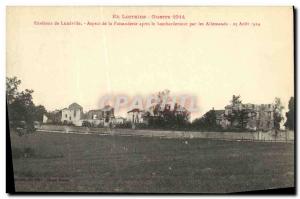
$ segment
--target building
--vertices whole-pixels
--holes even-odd
[[[225,111],[226,110],[214,110],[216,115],[216,121],[217,125],[218,125],[224,128],[228,127],[230,124],[230,122],[224,117]]]
[[[61,114],[61,122],[64,124],[74,124],[76,126],[80,126],[82,125],[83,113],[83,109],[80,105],[76,103],[73,103],[67,108],[62,109]]]
[[[114,125],[123,124],[126,122],[126,119],[122,117],[117,116],[119,117],[115,117],[112,122]]]
[[[143,110],[141,110],[137,108],[136,108],[134,109],[133,109],[127,112],[128,113],[127,117],[127,121],[129,121],[134,124],[140,123],[144,123],[144,117],[145,111]]]
[[[229,105],[225,106],[225,110],[216,110],[216,121],[218,125],[225,129],[232,128],[237,128],[237,127],[255,131],[259,130],[266,131],[270,130],[274,128],[274,104],[260,104],[262,105],[250,104],[251,103],[245,104],[240,103],[235,105]]]
[[[107,105],[101,109],[93,110],[88,111],[85,118],[88,122],[92,124],[92,126],[103,126],[107,127],[111,125],[112,124],[115,117],[114,116],[114,108],[108,105]]]

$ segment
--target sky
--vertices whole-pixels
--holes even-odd
[[[272,103],[275,97],[280,97],[283,103],[287,108],[289,98],[294,95],[293,44],[293,22],[292,7],[134,7],[8,7],[7,12],[7,34],[6,69],[7,77],[17,76],[22,82],[20,89],[34,89],[33,98],[35,104],[42,104],[49,110],[61,109],[75,102],[83,106],[84,111],[99,108],[101,97],[105,95],[126,95],[131,98],[137,95],[146,96],[168,88],[175,95],[185,94],[196,96],[199,112],[192,114],[193,118],[200,116],[213,107],[217,109],[224,109],[234,94],[239,95],[244,103],[265,104]],[[179,26],[153,26],[149,27],[131,26],[72,26],[34,25],[34,21],[45,22],[73,22],[77,21],[84,23],[88,21],[95,22],[109,21],[128,22],[157,22],[150,17],[156,15],[172,16],[175,14],[184,15],[186,19],[174,20],[168,20],[179,22],[225,22],[229,23],[252,22],[259,23],[260,27],[246,26],[230,27],[212,26],[183,27]],[[112,14],[125,15],[147,15],[148,19],[113,19]],[[124,111],[119,114],[124,115]]]

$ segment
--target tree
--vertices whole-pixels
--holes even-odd
[[[230,106],[228,114],[225,114],[225,118],[230,122],[231,129],[244,130],[246,129],[250,118],[256,115],[255,110],[247,108],[246,106],[242,104],[242,101],[240,95],[233,95]]]
[[[32,96],[33,90],[27,89],[23,91],[19,92],[18,88],[21,83],[22,82],[16,78],[18,77],[14,77],[10,78],[7,78],[6,81],[7,103],[8,111],[8,115],[10,123],[10,126],[17,129],[21,127],[26,129],[27,132],[33,132],[34,130],[34,121],[42,121],[43,114],[47,112],[46,111],[45,107],[41,105],[37,106],[35,106],[32,100]]]
[[[217,130],[222,128],[217,124],[217,116],[215,110],[211,110],[206,113],[200,118],[195,119],[192,123],[192,127],[195,129],[200,130]]]
[[[14,103],[12,102],[16,99],[18,92],[18,87],[21,83],[21,80],[18,80],[17,77],[12,77],[14,78],[6,78],[6,87],[7,99],[7,103],[9,104]]]
[[[286,121],[284,125],[287,129],[294,130],[294,97],[291,97],[288,104],[289,111],[287,112],[286,113],[287,120]]]
[[[238,122],[239,126],[238,127],[243,130],[245,130],[248,123],[249,119],[254,112],[254,111],[246,109],[243,108],[243,109],[238,112]]]
[[[276,97],[274,101],[274,127],[277,134],[277,130],[281,129],[280,128],[280,124],[283,119],[282,112],[282,111],[284,108],[284,106],[283,106],[280,98]]]
[[[42,105],[37,105],[39,106],[35,106],[34,119],[34,121],[41,121],[43,120],[43,116],[46,112],[47,114],[47,112],[44,106]]]
[[[231,102],[231,105],[234,106],[240,105],[242,102],[240,99],[240,95],[235,96],[237,95],[233,95]]]
[[[245,112],[241,112],[240,108],[242,103],[240,95],[233,95],[232,98],[230,106],[231,108],[229,113],[225,115],[226,118],[230,123],[231,128],[240,128],[244,126],[244,121]]]
[[[149,111],[145,113],[144,117],[146,117],[148,121],[149,126],[155,128],[177,129],[183,128],[187,126],[189,123],[190,113],[188,110],[176,103],[174,103],[174,107],[171,107],[171,104],[167,102],[170,98],[170,92],[169,90],[165,90],[163,91],[158,93],[157,96],[157,102],[153,107],[152,106],[153,110],[151,114]]]

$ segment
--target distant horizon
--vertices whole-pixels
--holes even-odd
[[[58,106],[57,108],[51,109],[48,108],[47,105],[43,104],[36,103],[34,97],[33,98],[33,102],[37,105],[41,105],[45,107],[48,112],[52,112],[57,110],[61,110],[65,108],[66,108],[73,103],[76,103],[83,107],[83,112],[86,113],[91,110],[96,110],[104,108],[102,107],[99,102],[99,106],[91,107],[92,108],[87,108],[83,105],[77,101],[73,101],[68,104],[64,106]],[[224,100],[224,104],[223,107],[217,108],[211,104],[211,108],[206,111],[201,113],[191,113],[191,120],[201,117],[207,112],[212,109],[217,110],[225,110],[225,106],[229,105],[233,95],[239,96],[237,95],[239,94],[232,94],[230,98],[228,100]],[[273,101],[264,103],[246,102],[243,100],[243,96],[239,95],[241,97],[240,99],[242,102],[242,104],[246,104],[263,105],[274,104],[274,99],[277,97],[274,97]],[[126,117],[127,111],[131,111],[129,107],[127,107],[127,110],[125,107],[120,110],[122,111],[117,111],[115,115],[117,116]],[[284,107],[282,114],[283,117],[286,118],[284,113],[288,111],[288,105],[289,104],[285,105],[282,100]],[[32,89],[30,88],[23,88],[22,84],[22,80],[21,79],[21,84],[19,90],[19,91],[27,89]],[[109,106],[114,107],[113,103],[108,103]],[[150,95],[157,94],[158,94],[158,92],[154,92]],[[291,96],[287,99],[289,99],[295,96]],[[172,95],[172,91],[170,91],[171,97]],[[145,101],[143,101],[143,104],[145,104]],[[35,92],[34,90],[33,95],[33,97]],[[114,102],[114,100],[109,101]],[[137,95],[135,96],[139,96],[141,95]],[[114,99],[113,96],[112,99]]]

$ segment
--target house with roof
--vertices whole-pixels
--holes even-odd
[[[114,108],[109,105],[107,105],[100,109],[91,110],[86,113],[86,115],[85,119],[93,126],[99,126],[99,125],[107,127],[111,125],[112,124],[115,117],[114,116]]]
[[[128,111],[127,114],[127,121],[128,121],[134,124],[140,123],[144,123],[144,117],[145,111],[137,108],[135,108],[133,109]]]
[[[225,129],[238,127],[242,121],[245,129],[252,130],[257,131],[255,130],[259,130],[266,131],[274,129],[274,104],[253,104],[249,103],[245,104],[240,103],[235,105],[227,105],[224,110],[215,110],[216,116],[216,120],[217,124],[221,126]]]
[[[67,107],[69,108],[66,108],[62,109],[61,114],[61,122],[64,124],[74,124],[76,126],[80,126],[82,125],[83,113],[83,107],[76,103],[72,103],[72,104]]]

